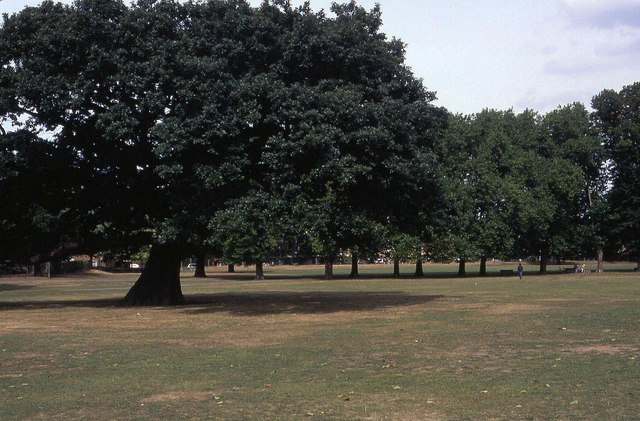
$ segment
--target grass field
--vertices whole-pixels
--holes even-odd
[[[196,280],[184,272],[183,291],[191,305],[168,308],[123,308],[116,305],[135,280],[135,276],[92,273],[51,280],[26,277],[0,277],[0,420],[76,419],[89,420],[369,420],[640,419],[640,274],[629,271],[634,265],[607,265],[607,274],[557,274],[535,277],[536,267],[527,265],[524,279],[495,276],[500,269],[515,269],[515,264],[490,265],[491,277],[455,278],[455,265],[427,265],[428,278],[412,279],[410,266],[404,266],[402,279],[388,277],[391,265],[363,266],[361,280],[347,280],[348,266],[336,267],[339,280],[321,281],[322,267],[266,267],[266,281],[251,281],[250,267],[230,275],[215,267],[208,279]],[[469,274],[478,269],[470,264]]]

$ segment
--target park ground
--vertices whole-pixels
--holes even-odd
[[[0,418],[4,420],[306,420],[387,420],[638,419],[640,404],[640,274],[632,272],[633,264],[606,265],[606,274],[561,274],[559,267],[550,266],[551,275],[536,276],[536,266],[526,266],[524,279],[499,275],[499,269],[515,269],[516,264],[491,264],[489,277],[473,276],[477,268],[469,264],[467,278],[454,277],[457,266],[426,264],[426,278],[414,279],[411,266],[403,266],[401,279],[391,278],[391,265],[363,265],[360,280],[347,279],[348,265],[336,267],[337,280],[323,281],[321,266],[266,267],[264,281],[251,281],[251,268],[240,268],[236,274],[226,274],[223,268],[210,268],[207,279],[195,279],[184,271],[182,285],[189,305],[165,308],[124,308],[117,304],[135,280],[135,275],[90,273],[49,280],[22,276],[0,278]]]

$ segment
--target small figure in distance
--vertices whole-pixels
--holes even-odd
[[[523,268],[521,263],[520,262],[517,269],[520,280],[521,278],[522,280],[523,272]]]
[[[574,272],[577,273],[578,273],[578,264],[576,261],[574,264]]]

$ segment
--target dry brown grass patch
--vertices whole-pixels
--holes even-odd
[[[146,398],[142,399],[142,403],[152,403],[175,402],[199,402],[216,399],[217,394],[210,391],[173,391],[153,395]]]
[[[611,355],[621,355],[636,352],[640,349],[636,346],[623,344],[596,344],[592,345],[585,345],[573,346],[573,347],[564,349],[563,352],[574,354],[599,353]]]
[[[454,304],[445,310],[449,311],[452,309],[458,309],[463,310],[476,311],[481,314],[490,315],[500,315],[523,314],[539,313],[548,310],[548,308],[537,304],[511,303],[499,304],[477,303],[466,303],[464,304]]]
[[[524,314],[539,313],[549,309],[540,305],[519,303],[517,304],[506,304],[492,305],[481,310],[480,312],[484,314],[497,315]]]

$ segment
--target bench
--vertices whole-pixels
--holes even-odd
[[[503,275],[512,275],[514,274],[514,270],[510,269],[506,270],[500,270],[500,274]]]

